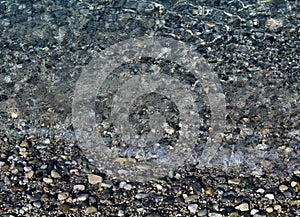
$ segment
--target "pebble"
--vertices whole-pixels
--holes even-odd
[[[228,182],[228,184],[235,185],[236,185],[240,184],[240,180],[238,179],[229,179]]]
[[[281,210],[281,205],[277,204],[275,205],[274,206],[274,210],[275,210],[280,212]]]
[[[259,193],[264,193],[266,191],[262,188],[259,188],[259,190],[258,188],[256,192]]]
[[[197,209],[198,209],[198,205],[196,204],[190,204],[189,206],[188,204],[188,209],[192,214],[196,213]]]
[[[222,217],[224,216],[220,213],[214,212],[210,213],[207,215],[210,217]]]
[[[58,196],[58,200],[64,200],[68,198],[69,196],[69,192],[61,192],[63,193],[59,193]]]
[[[123,210],[119,210],[118,212],[118,216],[120,217],[125,215],[125,212]]]
[[[84,201],[88,199],[89,195],[90,194],[80,194],[77,198],[78,201]]]
[[[185,198],[185,202],[188,203],[198,199],[200,197],[197,195],[193,195],[189,196]]]
[[[229,217],[240,217],[240,214],[237,212],[233,212],[229,214]]]
[[[41,196],[40,194],[34,194],[34,195],[30,197],[30,201],[33,202],[40,200]]]
[[[156,185],[157,190],[162,190],[164,188],[159,184]]]
[[[120,188],[123,188],[127,183],[125,181],[121,181],[119,185]]]
[[[24,171],[27,172],[32,171],[32,168],[30,167],[24,167]]]
[[[53,179],[49,178],[43,178],[43,181],[46,183],[53,183]]]
[[[93,174],[88,174],[88,182],[93,185],[100,183],[102,183],[103,179],[101,176]]]
[[[135,195],[136,200],[137,199],[141,199],[145,198],[149,196],[149,194],[139,193]]]
[[[254,210],[253,208],[250,212],[251,215],[254,215],[259,212],[259,210],[254,208]]]
[[[28,142],[27,141],[23,141],[20,143],[20,147],[24,148],[27,147],[28,147]]]
[[[288,190],[288,186],[284,185],[280,185],[279,188],[280,191],[283,192],[287,190]]]
[[[60,205],[60,210],[63,212],[68,212],[70,210],[70,206],[67,204],[65,203]]]
[[[51,170],[51,177],[54,178],[61,178],[61,175],[55,170]]]
[[[123,188],[126,190],[130,191],[132,189],[132,185],[130,184],[126,184],[126,186],[125,184]]]
[[[34,171],[30,171],[30,172],[25,173],[25,178],[29,178],[29,179],[33,177],[34,173]]]
[[[81,184],[76,184],[78,185],[74,185],[73,188],[74,191],[84,191],[85,189],[85,185]]]
[[[92,214],[96,212],[97,212],[97,208],[93,206],[90,206],[86,208],[85,212],[88,216],[88,214]]]
[[[293,187],[293,188],[297,186],[298,183],[296,181],[292,181],[291,183],[291,187]]]
[[[240,204],[235,207],[237,210],[244,211],[248,211],[249,209],[249,204],[247,203],[242,203]]]
[[[212,187],[208,186],[206,187],[205,188],[205,194],[210,195],[212,195],[214,193],[214,189]]]
[[[50,144],[50,140],[51,139],[47,138],[42,142],[45,144]]]
[[[35,207],[40,208],[42,204],[40,203],[42,202],[34,202],[33,205]]]
[[[10,168],[8,165],[5,165],[1,167],[1,170],[4,172],[8,171]]]
[[[273,208],[271,207],[267,207],[266,210],[266,212],[271,213],[273,212]]]
[[[207,216],[208,210],[205,208],[202,209],[197,212],[198,217],[199,216]]]
[[[273,200],[275,198],[274,195],[275,194],[268,193],[267,195],[266,193],[264,197],[269,198],[267,199]]]

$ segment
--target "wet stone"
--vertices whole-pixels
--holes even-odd
[[[101,176],[93,174],[88,174],[88,180],[90,184],[95,185],[95,184],[102,183],[103,179]]]
[[[84,201],[88,199],[89,195],[90,194],[80,194],[77,198],[78,201]]]
[[[84,191],[85,189],[85,185],[81,184],[76,184],[78,185],[74,185],[73,188],[74,191]]]
[[[69,196],[69,192],[61,192],[63,193],[59,193],[58,196],[58,200],[64,200],[68,198]]]
[[[34,195],[30,197],[30,201],[33,202],[40,200],[41,196],[40,194],[34,194]]]
[[[237,210],[244,211],[248,211],[249,209],[249,204],[247,203],[242,203],[240,204],[235,207]]]
[[[205,208],[202,209],[197,212],[198,217],[199,216],[207,216],[208,210]]]
[[[53,183],[53,179],[49,178],[43,178],[43,181],[46,183]]]
[[[188,204],[188,209],[192,214],[196,213],[198,206],[197,204],[190,204],[189,206]]]
[[[275,195],[271,193],[267,193],[267,195],[266,193],[264,197],[269,198],[267,199],[272,200],[276,197],[273,196]]]
[[[210,217],[222,217],[224,216],[220,213],[214,212],[210,213],[207,215]]]
[[[145,198],[149,196],[149,194],[139,193],[135,195],[136,200],[137,199],[141,199]]]
[[[42,206],[41,202],[34,202],[33,205],[35,207],[40,208]]]
[[[86,208],[85,211],[85,212],[87,215],[92,214],[96,212],[97,212],[97,208],[93,206],[90,206]]]
[[[54,178],[58,178],[56,179],[61,178],[61,175],[55,170],[51,170],[51,177]]]
[[[26,173],[25,172],[25,177],[31,179],[33,177],[34,173],[34,171],[30,171]]]
[[[68,212],[70,210],[70,206],[67,204],[65,203],[60,205],[60,210],[63,212]]]

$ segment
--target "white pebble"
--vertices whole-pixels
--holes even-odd
[[[76,184],[78,185],[74,185],[73,188],[74,191],[84,191],[85,190],[85,186],[81,184]]]
[[[190,204],[188,207],[189,211],[192,213],[196,213],[198,206],[197,204]]]

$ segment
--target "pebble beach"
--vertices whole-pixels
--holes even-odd
[[[211,217],[264,216],[300,216],[300,65],[300,1],[274,0],[235,0],[229,1],[215,0],[191,1],[181,0],[167,1],[99,0],[41,1],[0,1],[0,216],[144,216],[151,217],[174,216],[207,216]],[[202,56],[215,72],[226,99],[226,120],[221,144],[209,165],[202,165],[198,155],[190,162],[180,165],[163,176],[147,180],[116,176],[99,168],[88,152],[77,143],[72,116],[72,105],[76,83],[86,67],[97,54],[119,42],[138,37],[168,37],[185,43]],[[139,73],[149,69],[170,70],[188,81],[193,80],[184,73],[182,68],[171,62],[164,63],[160,60],[145,59],[142,66],[137,67],[134,63],[115,69],[119,79],[124,78],[121,71]],[[111,136],[108,140],[114,147],[120,144],[114,140],[114,132],[106,119],[110,106],[101,101],[101,96],[96,103],[97,120],[102,131]],[[204,97],[200,104],[199,113],[204,121],[197,134],[204,142],[213,130],[209,123],[211,113]],[[117,160],[134,164],[140,160],[134,152],[130,157],[118,156]],[[107,81],[107,89],[101,94],[114,90],[113,85],[120,85],[122,81]],[[138,117],[144,118],[153,111],[145,109]],[[176,114],[176,107],[170,103],[164,106]],[[139,127],[144,121],[133,119],[141,131],[148,128]],[[152,96],[147,98],[151,103],[162,99]],[[178,123],[173,120],[167,123],[173,124],[176,132]],[[144,102],[141,98],[137,105],[142,107]],[[177,137],[172,128],[170,135]],[[197,151],[201,152],[202,146]]]

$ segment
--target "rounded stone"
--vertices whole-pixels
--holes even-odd
[[[90,184],[95,185],[95,184],[102,183],[103,179],[101,176],[93,174],[88,174],[88,180]]]
[[[85,212],[88,216],[88,214],[92,214],[96,212],[97,212],[97,208],[93,206],[90,206],[86,208]]]

